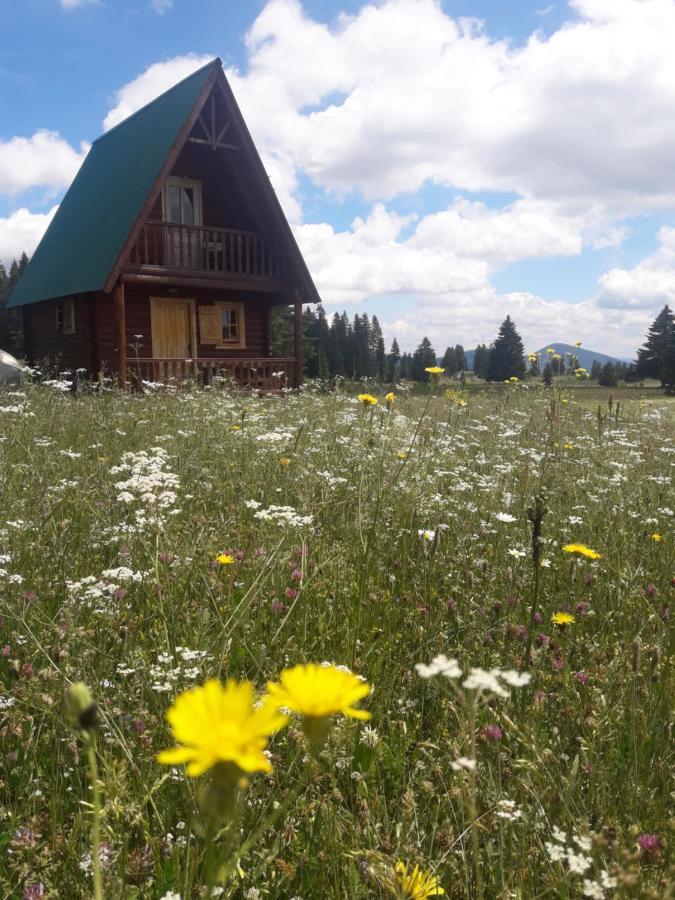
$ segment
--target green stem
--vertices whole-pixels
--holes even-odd
[[[101,802],[95,742],[91,734],[88,734],[86,739],[87,755],[87,760],[93,795],[92,849],[93,878],[94,888],[94,900],[103,900],[102,878],[100,854],[100,836]]]
[[[477,777],[475,768],[469,772],[469,790],[468,807],[469,819],[471,823],[471,839],[472,857],[476,895],[477,900],[483,900],[483,890],[478,832],[477,795]],[[476,712],[475,697],[472,696],[469,702],[470,758],[476,761]]]

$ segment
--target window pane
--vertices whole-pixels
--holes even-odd
[[[178,186],[170,185],[168,194],[169,202],[168,218],[170,222],[181,224],[181,200],[180,196],[181,190]]]
[[[182,224],[193,225],[194,223],[194,190],[191,188],[182,188],[182,194],[183,198],[182,219]]]

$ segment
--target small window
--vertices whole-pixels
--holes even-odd
[[[58,333],[65,334],[73,334],[76,332],[75,319],[75,303],[74,298],[67,298],[56,303],[56,328]]]
[[[244,303],[218,303],[213,305],[203,305],[199,307],[200,330],[200,339],[202,344],[213,345],[217,348],[245,349]]]

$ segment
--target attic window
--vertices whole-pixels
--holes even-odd
[[[75,315],[75,303],[74,298],[67,298],[56,303],[56,329],[59,334],[73,334],[76,332]]]

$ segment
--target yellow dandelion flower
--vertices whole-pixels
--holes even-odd
[[[217,556],[216,560],[219,564],[224,566],[231,565],[235,563],[235,557],[229,554],[222,553]]]
[[[404,460],[408,458],[408,453],[404,451],[399,451],[397,454],[397,458],[400,460]]]
[[[555,352],[554,348],[549,347],[548,349],[547,347],[546,353],[550,355],[555,354]]]
[[[515,383],[519,382],[519,378],[515,376],[511,376],[509,379],[509,380],[511,383]]]
[[[273,768],[264,753],[268,737],[285,725],[287,720],[272,703],[264,702],[256,708],[253,685],[249,682],[230,679],[224,685],[216,679],[179,694],[166,714],[173,736],[180,746],[159,752],[157,762],[168,765],[187,763],[187,775],[197,777],[219,763],[232,763],[245,773],[260,771],[269,772]]]
[[[445,373],[445,368],[440,367],[436,366],[426,367],[425,372],[431,375],[438,376]]]
[[[586,546],[582,544],[573,543],[563,546],[563,552],[580,556],[593,560],[596,560],[602,558],[600,554]]]
[[[651,536],[652,541],[656,542],[657,543],[662,541],[662,537],[661,534],[657,533],[653,533]]]
[[[270,682],[267,686],[271,702],[279,708],[287,709],[309,719],[321,719],[337,714],[364,720],[370,719],[371,713],[353,706],[357,701],[367,696],[371,689],[367,683],[356,675],[332,665],[326,666],[310,663],[283,670],[279,678],[279,682]]]
[[[396,394],[394,392],[390,392],[385,395],[385,401],[388,407],[390,407],[394,402],[396,398]]]
[[[281,457],[279,460],[279,464],[283,467],[289,466],[291,462],[291,459],[287,457]]]
[[[417,864],[410,873],[406,864],[400,860],[395,865],[393,888],[395,897],[408,898],[408,900],[426,900],[430,897],[442,895],[446,892],[440,885],[436,876],[422,869]]]
[[[231,431],[239,431],[241,430],[241,426],[237,425],[231,425],[230,428]]]
[[[377,399],[373,396],[364,392],[363,394],[359,394],[357,399],[366,407],[378,405]]]
[[[582,346],[582,342],[579,340],[578,339],[575,343],[575,347],[579,348],[580,347]]]
[[[575,618],[572,614],[562,611],[558,611],[552,615],[551,620],[553,624],[563,627],[573,624],[575,622]]]

